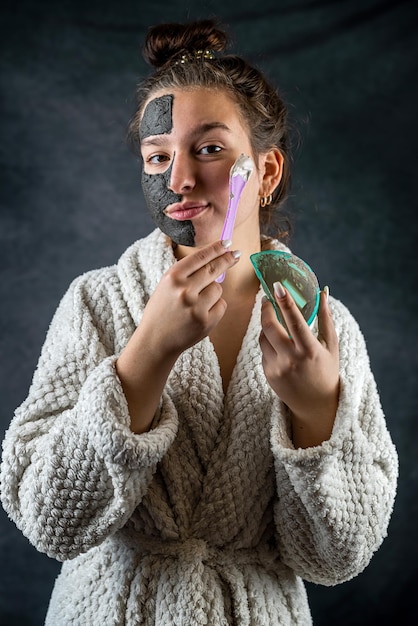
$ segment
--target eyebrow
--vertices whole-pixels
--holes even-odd
[[[231,129],[225,124],[221,122],[211,122],[209,123],[203,123],[198,125],[191,130],[190,134],[191,138],[204,134],[216,129],[223,130],[231,134]],[[141,143],[141,145],[162,145],[166,140],[166,133],[161,135],[157,135],[146,137]]]

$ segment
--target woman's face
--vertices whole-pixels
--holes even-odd
[[[143,160],[142,186],[147,205],[156,224],[177,244],[189,246],[201,246],[220,238],[229,200],[229,172],[236,159],[243,153],[254,159],[247,129],[241,118],[236,102],[225,92],[199,88],[185,90],[171,89],[155,93],[145,107],[140,126],[141,149]],[[257,160],[255,168],[242,194],[234,229],[237,234],[243,229],[259,229],[258,208],[262,174],[257,168],[261,163]]]

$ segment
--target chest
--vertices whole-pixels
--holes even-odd
[[[251,319],[254,303],[254,299],[250,298],[246,301],[241,302],[239,306],[229,306],[224,316],[217,326],[211,333],[209,337],[212,343],[218,359],[222,380],[223,391],[226,394],[237,360],[240,351]]]

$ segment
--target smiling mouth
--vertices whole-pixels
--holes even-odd
[[[180,221],[190,220],[198,216],[202,213],[207,209],[209,205],[205,203],[196,203],[189,202],[185,203],[177,203],[170,205],[165,209],[164,214],[170,218]]]

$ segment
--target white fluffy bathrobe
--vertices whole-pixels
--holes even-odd
[[[263,372],[259,345],[261,294],[260,290],[227,394],[223,395],[219,364],[209,338],[181,354],[169,378],[151,431],[141,435],[132,434],[126,401],[114,367],[115,359],[132,335],[146,303],[165,271],[176,261],[164,235],[157,230],[130,247],[115,266],[88,273],[75,280],[61,302],[48,334],[28,398],[18,409],[5,438],[1,473],[3,505],[11,518],[39,551],[64,562],[51,598],[46,623],[50,626],[272,626],[309,625],[311,619],[302,579],[330,586],[349,579],[363,570],[385,536],[395,496],[398,460],[384,421],[362,334],[343,304],[329,299],[340,342],[341,370],[341,398],[332,438],[316,448],[295,450],[289,437],[285,409],[268,385]],[[170,310],[165,311],[165,320],[170,325]]]

